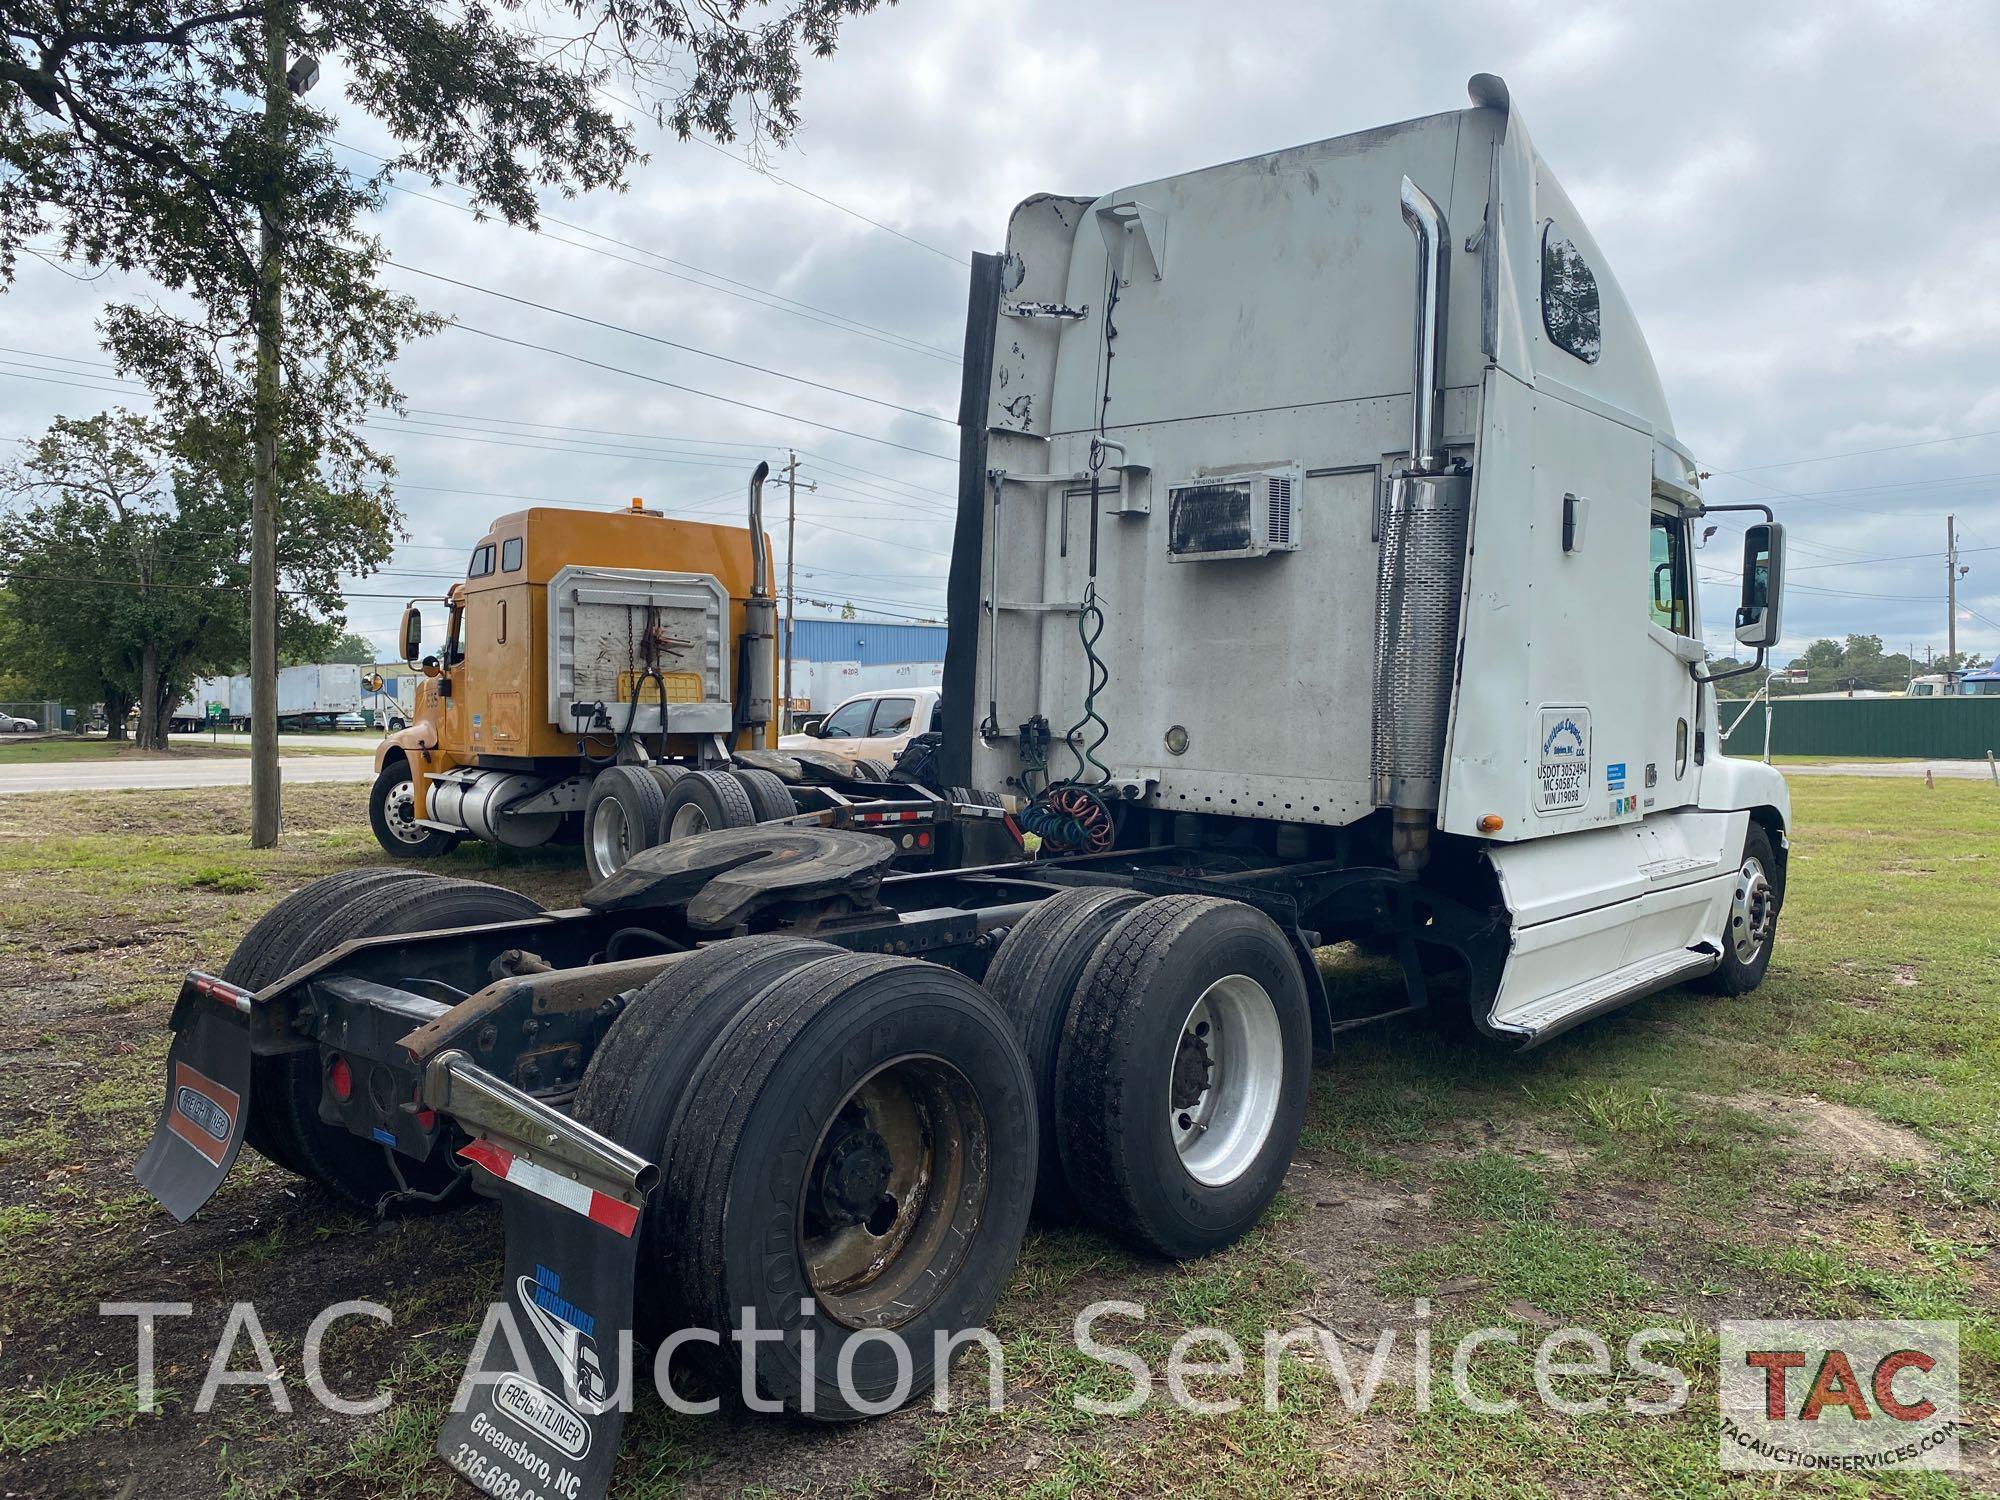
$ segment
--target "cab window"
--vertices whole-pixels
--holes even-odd
[[[871,734],[878,737],[899,735],[909,733],[915,712],[915,700],[907,697],[881,699],[876,706]]]
[[[523,559],[523,539],[517,536],[505,539],[501,545],[500,565],[502,572],[512,572],[521,570]]]
[[[464,611],[463,605],[455,605],[450,609],[442,652],[442,664],[448,668],[458,665],[464,658],[460,640]]]
[[[1655,513],[1651,518],[1649,615],[1653,623],[1677,635],[1692,635],[1690,608],[1685,524],[1678,517]]]
[[[863,738],[867,736],[870,713],[874,706],[872,700],[863,699],[849,702],[834,710],[823,723],[821,737],[830,739],[849,738]]]
[[[1545,332],[1552,343],[1585,363],[1597,363],[1602,350],[1601,305],[1596,277],[1577,246],[1551,221],[1545,230],[1542,255],[1542,309]]]
[[[477,547],[472,554],[467,576],[472,579],[487,576],[494,572],[495,550],[493,544],[488,543]]]

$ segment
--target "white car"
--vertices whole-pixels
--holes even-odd
[[[939,728],[940,689],[932,687],[868,691],[845,699],[808,731],[780,737],[779,751],[819,751],[853,764],[863,760],[875,762],[886,773],[915,734]]]
[[[32,719],[0,713],[0,732],[33,732],[39,729],[39,723]]]

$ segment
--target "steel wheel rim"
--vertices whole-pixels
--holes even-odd
[[[1746,857],[1740,870],[1731,906],[1729,939],[1738,962],[1745,965],[1753,964],[1762,952],[1775,921],[1775,894],[1760,860],[1754,856]]]
[[[383,800],[383,819],[392,836],[402,843],[413,844],[422,843],[430,831],[416,823],[414,809],[414,782],[406,778],[391,785]]]
[[[669,829],[669,838],[677,839],[707,832],[710,826],[706,814],[698,804],[687,802],[675,811]]]
[[[984,1110],[970,1081],[955,1065],[933,1055],[910,1055],[881,1064],[859,1083],[822,1127],[801,1185],[796,1241],[808,1282],[820,1306],[837,1321],[855,1329],[898,1327],[916,1318],[945,1292],[967,1255],[984,1214],[990,1171],[989,1134]],[[842,1155],[869,1134],[886,1153],[885,1170],[871,1175],[865,1158],[875,1147],[864,1142],[860,1167],[841,1172]]]
[[[592,819],[591,838],[593,857],[599,869],[608,874],[620,869],[630,856],[627,818],[622,804],[614,797],[607,797],[599,803]]]
[[[1223,1187],[1248,1171],[1267,1143],[1276,1122],[1283,1082],[1284,1043],[1276,1008],[1265,988],[1247,975],[1231,974],[1211,983],[1190,1009],[1179,1031],[1166,1092],[1167,1125],[1183,1169],[1205,1187]]]

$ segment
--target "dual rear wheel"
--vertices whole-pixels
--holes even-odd
[[[821,1420],[849,1420],[883,1411],[931,1382],[942,1337],[983,1326],[1015,1260],[1029,1215],[1037,1157],[1034,1084],[1010,1023],[976,984],[951,970],[916,960],[856,954],[814,941],[770,936],[729,941],[678,959],[630,1001],[593,1059],[576,1100],[576,1118],[660,1164],[661,1183],[642,1215],[636,1332],[649,1343],[683,1327],[716,1331],[726,1355],[694,1343],[685,1357],[706,1360],[709,1383],[721,1393],[738,1390],[729,1333],[750,1320],[783,1336],[750,1345],[758,1394]]]
[[[1084,1216],[1143,1250],[1177,1259],[1204,1254],[1232,1243],[1255,1224],[1279,1189],[1294,1154],[1306,1104],[1311,1060],[1310,1010],[1297,955],[1272,919],[1240,902],[1191,894],[1144,899],[1129,892],[1074,890],[1049,898],[1009,933],[989,970],[988,984],[1015,1024],[1035,1071],[1044,1144],[1037,1207],[1049,1218]]]
[[[585,805],[583,842],[587,867],[593,881],[605,881],[641,850],[712,830],[745,827],[792,816],[797,809],[782,780],[766,770],[743,768],[699,772],[675,765],[611,766],[594,776]]]

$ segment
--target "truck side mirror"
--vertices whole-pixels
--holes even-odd
[[[421,611],[414,605],[409,605],[403,613],[400,628],[400,640],[403,660],[407,663],[415,663],[419,658],[422,627]]]
[[[1784,555],[1783,526],[1776,522],[1752,524],[1745,532],[1741,600],[1735,619],[1735,637],[1739,644],[1758,649],[1770,649],[1780,638]]]

